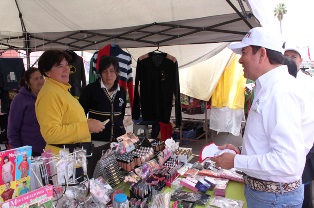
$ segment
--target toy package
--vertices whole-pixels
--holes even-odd
[[[36,190],[23,194],[22,195],[15,198],[7,201],[2,204],[2,208],[8,208],[27,207],[37,207],[48,208],[52,207],[53,191],[53,186],[51,185],[47,185]]]
[[[32,146],[25,146],[18,148],[0,152],[0,203],[11,199],[17,196],[24,194],[28,192],[30,187],[30,168],[31,162],[30,160],[32,152]]]

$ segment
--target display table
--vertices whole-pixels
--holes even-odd
[[[231,181],[229,181],[226,192],[226,198],[234,199],[243,201],[244,203],[243,208],[247,208],[246,199],[245,201],[244,192],[244,184],[239,182]],[[124,183],[122,183],[114,188],[116,190],[122,190],[123,192],[129,196],[130,196],[130,193],[129,188],[127,184],[123,182]],[[168,192],[172,190],[171,188],[167,187],[163,189],[164,192]],[[211,197],[214,196],[214,191],[209,191],[205,194],[209,194]],[[195,208],[203,208],[208,206],[209,204],[205,205],[207,206],[196,205]],[[184,188],[183,189],[183,190],[187,191],[190,189]]]

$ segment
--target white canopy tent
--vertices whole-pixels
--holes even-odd
[[[1,49],[24,49],[29,52],[46,50],[51,48],[78,50],[97,50],[110,43],[116,43],[122,48],[136,48],[154,46],[177,45],[207,43],[229,42],[241,40],[244,34],[252,27],[260,25],[255,18],[244,0],[227,0],[223,1],[211,0],[188,0],[184,1],[176,0],[153,0],[149,1],[141,0],[132,1],[124,0],[119,1],[107,0],[66,0],[30,0],[26,1],[20,0],[1,0],[0,5],[0,41]]]
[[[252,4],[254,13],[261,5],[262,0],[200,0],[196,1],[192,0],[152,0],[148,1],[142,0],[131,1],[125,0],[118,1],[105,0],[26,0],[0,0],[0,52],[11,49],[26,51],[26,56],[30,57],[30,52],[52,49],[68,49],[77,51],[92,50],[97,50],[110,43],[114,43],[127,50],[133,57],[133,67],[137,66],[136,61],[138,57],[157,48],[176,57],[180,68],[190,67],[195,64],[208,59],[217,54],[227,46],[228,42],[239,41],[250,28],[260,25],[253,15],[248,3]],[[28,67],[30,62],[28,58]]]

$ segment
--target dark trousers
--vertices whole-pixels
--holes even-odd
[[[314,155],[313,151],[314,147],[312,147],[311,151],[308,153],[306,162],[302,177],[302,180],[304,184],[304,199],[302,207],[305,208],[311,208],[313,207],[312,198],[312,182],[314,179]]]
[[[304,200],[302,206],[302,208],[311,208],[313,207],[312,198],[312,182],[308,182],[310,183],[304,184]]]

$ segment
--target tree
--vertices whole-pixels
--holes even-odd
[[[287,12],[287,11],[286,7],[284,3],[281,3],[277,4],[277,5],[274,10],[274,16],[277,17],[280,23],[280,31],[282,35],[282,25],[281,23],[283,19],[283,17]]]

